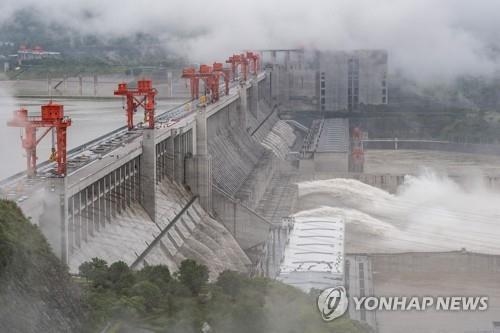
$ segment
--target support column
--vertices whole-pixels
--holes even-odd
[[[175,154],[174,143],[176,134],[176,130],[175,129],[171,129],[171,133],[169,138],[168,138],[166,142],[166,147],[167,171],[166,173],[169,178],[172,182],[175,178]]]
[[[212,161],[211,157],[208,153],[207,124],[206,110],[203,107],[202,110],[197,112],[196,119],[196,153],[194,174],[191,178],[196,179],[196,192],[199,196],[201,206],[208,212],[212,212]]]
[[[179,184],[183,184],[184,176],[184,158],[182,146],[183,132],[182,128],[177,130],[177,134],[174,140],[174,175],[173,180]]]
[[[250,101],[251,99],[250,106],[250,112],[256,117],[254,118],[258,118],[258,114],[259,106],[258,104],[259,100],[259,93],[258,84],[259,84],[257,80],[252,81],[252,86],[250,92]]]
[[[67,213],[67,201],[65,187],[65,178],[51,178],[44,189],[43,204],[43,212],[40,217],[39,222],[39,226],[41,231],[47,239],[57,257],[61,259],[63,263],[68,264],[68,236]]]
[[[94,75],[94,96],[97,96],[98,94],[98,76],[96,75]]]
[[[78,76],[79,84],[79,95],[82,96],[83,96],[83,80],[82,76]]]
[[[153,221],[156,222],[156,163],[155,134],[155,129],[144,129],[143,136],[142,151],[141,160],[140,177],[141,187],[140,185],[141,193],[141,203],[145,210]]]
[[[248,105],[247,92],[246,85],[247,84],[243,83],[239,85],[240,106],[240,114],[239,112],[240,120],[240,127],[244,129],[247,129],[247,119]]]

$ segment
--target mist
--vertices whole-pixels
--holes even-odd
[[[236,50],[247,49],[307,47],[325,49],[383,48],[389,50],[391,71],[401,71],[418,80],[453,78],[458,75],[488,75],[499,70],[497,32],[500,27],[497,14],[500,10],[500,2],[492,0],[475,1],[457,0],[391,0],[371,1],[365,0],[267,1],[237,2],[225,0],[214,0],[209,3],[174,0],[169,1],[147,0],[139,4],[134,0],[112,1],[77,1],[68,6],[65,0],[3,0],[0,23],[5,22],[16,10],[25,9],[38,12],[40,17],[48,23],[57,23],[77,30],[83,33],[96,34],[102,38],[125,36],[139,32],[151,33],[159,37],[166,47],[194,61],[212,61],[226,56]]]
[[[20,129],[16,128],[7,127],[6,122],[12,118],[12,112],[17,109],[19,109],[19,103],[12,97],[13,93],[8,89],[0,87],[0,129],[1,151],[3,163],[0,163],[0,180],[15,173],[20,171],[18,163],[11,163],[14,155],[19,155],[14,158],[14,160],[19,160],[21,155],[25,156],[24,152],[21,148]]]
[[[463,248],[472,252],[495,254],[500,254],[500,246],[497,239],[500,237],[499,208],[500,193],[490,189],[479,182],[472,179],[467,186],[462,186],[445,176],[441,176],[428,169],[417,176],[407,176],[404,183],[394,195],[379,189],[352,179],[335,179],[299,183],[299,194],[302,211],[295,216],[343,216],[346,226],[346,252],[390,252],[394,253],[412,251],[458,251]]]

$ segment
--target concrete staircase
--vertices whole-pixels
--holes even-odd
[[[319,152],[347,152],[349,149],[349,128],[347,119],[335,118],[324,120],[324,124],[322,128],[322,131],[317,150]]]

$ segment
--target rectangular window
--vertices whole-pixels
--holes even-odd
[[[323,80],[321,83],[321,88],[325,88],[325,83]]]

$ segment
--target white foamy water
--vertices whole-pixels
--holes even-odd
[[[331,215],[344,217],[346,225],[346,252],[394,252],[417,251],[448,251],[465,249],[472,252],[500,254],[500,193],[489,190],[478,182],[466,189],[446,177],[439,176],[428,170],[416,177],[407,176],[404,185],[399,188],[398,193],[394,195],[352,179],[334,179],[299,183],[299,193],[302,212],[297,215],[306,216]]]

